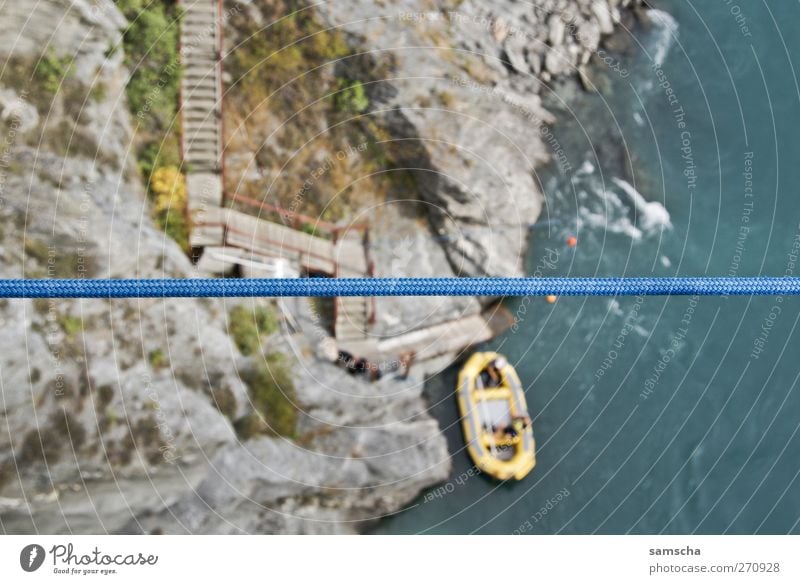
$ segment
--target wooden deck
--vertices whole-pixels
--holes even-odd
[[[372,272],[367,253],[366,230],[357,227],[347,230],[297,214],[292,216],[327,232],[329,237],[321,237],[301,231],[301,223],[287,225],[225,207],[222,102],[222,0],[178,0],[185,13],[181,26],[181,57],[184,73],[181,84],[180,107],[183,134],[181,146],[187,185],[188,210],[191,226],[190,243],[192,247],[204,249],[197,266],[200,272],[224,274],[237,265],[245,277],[293,277],[303,273],[348,278],[369,277]],[[356,355],[379,359],[395,358],[403,352],[414,351],[418,361],[431,360],[490,339],[497,331],[491,318],[475,315],[413,331],[397,337],[379,339],[368,334],[374,319],[374,299],[362,297],[335,298],[335,335],[339,347]],[[227,201],[271,212],[268,216],[282,215],[277,207],[232,193]]]
[[[209,250],[198,261],[198,269],[213,273],[225,273],[234,265],[240,266],[243,274],[276,278],[275,274],[300,273],[347,277],[366,277],[369,271],[362,232],[347,232],[339,239],[314,236],[291,226],[267,220],[235,210],[224,208],[224,169],[222,105],[222,56],[221,0],[179,0],[185,14],[181,24],[181,57],[184,73],[181,84],[182,154],[187,185],[188,212],[191,225],[190,246]],[[335,329],[337,338],[354,344],[365,341],[371,318],[371,300],[364,298],[335,299],[336,314]],[[241,197],[233,194],[232,199],[238,202]]]
[[[378,351],[383,355],[399,355],[405,352],[412,351],[416,353],[416,359],[420,361],[429,360],[447,353],[456,353],[467,347],[490,340],[496,333],[485,316],[476,314],[429,327],[415,330],[399,336],[379,340],[377,344]]]
[[[365,277],[367,273],[367,261],[363,243],[350,238],[337,242],[309,234],[281,224],[269,221],[232,209],[217,207],[209,207],[196,213],[194,228],[201,228],[202,233],[214,233],[223,238],[226,246],[245,250],[261,256],[287,260],[300,271],[334,276],[338,274],[344,277]]]

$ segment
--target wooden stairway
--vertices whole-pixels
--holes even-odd
[[[224,184],[222,102],[222,0],[178,0],[184,12],[180,35],[183,75],[181,85],[182,153],[186,177],[188,208],[191,224],[190,245],[194,248],[208,248],[211,252],[203,264],[222,271],[229,264],[253,266],[271,259],[286,261],[296,270],[321,273],[343,277],[364,277],[369,273],[361,232],[349,232],[335,242],[307,234],[287,226],[223,207]],[[372,305],[368,298],[336,298],[335,335],[343,345],[359,352],[367,348]]]
[[[368,349],[366,345],[370,345],[368,333],[371,322],[371,300],[366,297],[336,297],[335,302],[335,337],[340,344],[365,353]],[[362,278],[369,273],[366,256],[364,252],[365,247],[362,234],[358,232],[348,232],[336,242],[334,253],[337,270],[336,276],[343,278]]]
[[[199,224],[191,231],[190,244],[197,247],[222,244],[222,231],[218,229],[207,229],[202,226],[202,215],[208,209],[220,207],[223,199],[222,124],[222,106],[221,65],[222,37],[219,0],[181,0],[180,4],[185,13],[181,23],[181,57],[183,68],[181,87],[181,109],[183,134],[182,151],[186,174],[189,213],[192,222]]]

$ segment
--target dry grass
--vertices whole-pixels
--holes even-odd
[[[293,12],[290,7],[299,3],[284,1],[260,1],[264,21],[272,24],[260,31],[244,12],[231,20],[241,43],[224,65],[233,78],[227,93],[225,121],[229,146],[226,189],[328,221],[337,221],[370,204],[384,200],[397,185],[397,172],[384,173],[393,167],[391,158],[373,130],[377,127],[370,113],[371,81],[387,73],[392,66],[390,57],[380,64],[355,54],[342,31],[325,29],[310,9]]]

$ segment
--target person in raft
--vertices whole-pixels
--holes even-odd
[[[498,439],[501,439],[505,437],[514,438],[519,435],[532,425],[532,419],[526,414],[513,416],[511,423],[507,425],[493,428]]]
[[[491,361],[490,361],[481,373],[481,376],[484,388],[492,388],[499,387],[502,383],[502,369],[508,364],[504,357],[498,357]]]

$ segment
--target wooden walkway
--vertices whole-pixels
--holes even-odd
[[[189,220],[191,224],[190,245],[194,248],[210,248],[203,265],[211,270],[223,271],[227,264],[240,264],[251,272],[267,271],[269,260],[286,260],[293,271],[347,277],[364,277],[368,275],[368,264],[364,244],[358,234],[348,234],[336,241],[314,236],[282,224],[266,220],[234,210],[224,208],[224,170],[222,104],[222,0],[178,0],[185,13],[180,30],[181,58],[184,73],[181,85],[182,153],[187,184]],[[335,335],[343,340],[356,342],[366,339],[371,317],[370,310],[372,303],[366,298],[336,299]],[[259,271],[259,264],[266,267]]]
[[[289,225],[242,212],[225,206],[222,98],[222,0],[178,0],[185,13],[182,21],[180,37],[183,74],[181,85],[182,154],[186,176],[189,219],[191,224],[190,245],[201,252],[197,270],[207,273],[225,273],[236,264],[247,277],[285,277],[303,274],[339,277],[369,277],[372,272],[367,255],[367,231],[362,228],[343,229],[312,218],[288,214],[282,209],[235,194],[228,195],[228,202],[252,205],[272,216],[302,218],[304,223],[327,232],[327,237],[312,235],[299,229],[299,224]],[[496,333],[490,320],[478,314],[386,339],[370,336],[369,331],[375,316],[374,299],[361,297],[335,298],[334,333],[339,347],[356,355],[385,359],[410,351],[416,352],[416,360],[429,360],[490,339]]]
[[[181,22],[180,41],[180,50],[183,72],[181,85],[182,155],[186,176],[190,221],[194,222],[205,210],[221,206],[223,202],[223,179],[222,78],[221,57],[222,53],[221,0],[180,0],[180,6],[186,12]],[[216,229],[199,226],[192,230],[189,243],[194,247],[223,244],[222,231]]]
[[[364,333],[369,330],[374,310],[374,299],[363,297],[340,297],[335,299],[335,337],[342,343],[353,343],[367,340],[368,336]],[[337,270],[335,276],[344,278],[363,277],[371,272],[365,252],[367,242],[361,233],[350,231],[338,240],[334,251]]]
[[[279,223],[265,220],[232,208],[212,207],[199,213],[193,227],[204,233],[216,233],[215,240],[224,241],[223,247],[237,248],[258,256],[277,258],[287,260],[299,272],[331,276],[342,275],[346,277],[367,277],[367,262],[363,243],[351,237],[337,241],[315,236]],[[214,246],[210,242],[206,247]]]

